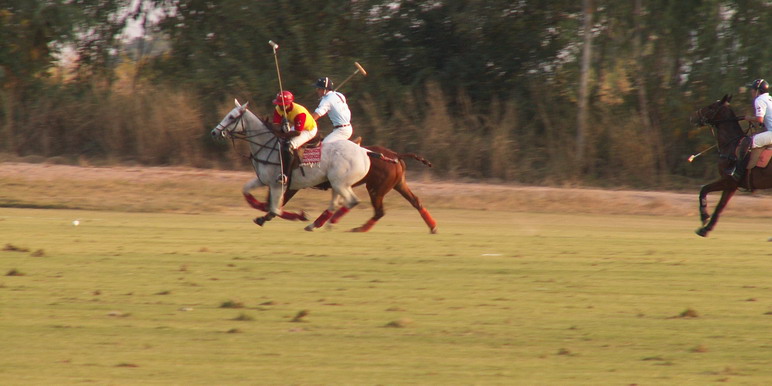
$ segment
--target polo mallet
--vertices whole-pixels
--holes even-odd
[[[718,145],[714,145],[696,154],[692,155],[688,158],[688,162],[693,162],[693,160],[700,156],[704,153],[716,147]]]
[[[277,76],[280,90],[280,96],[282,100],[282,108],[284,111],[285,118],[286,116],[286,107],[284,103],[283,89],[280,71],[277,54],[278,44],[269,39],[268,44],[273,48],[273,55],[275,60],[275,64],[277,72]]]
[[[275,60],[275,64],[277,72],[277,75],[280,91],[279,95],[282,101],[282,111],[283,109],[285,120],[287,116],[285,101],[284,100],[283,89],[277,54],[278,44],[269,39],[268,44],[273,48],[273,55]],[[280,166],[282,169],[282,185],[286,184],[287,180],[283,173],[284,167],[284,160],[281,154],[279,158],[280,162]]]
[[[337,91],[340,87],[347,82],[358,73],[360,73],[364,76],[368,76],[366,71],[358,62],[354,62],[354,64],[357,69],[347,78],[336,87],[333,91]]]

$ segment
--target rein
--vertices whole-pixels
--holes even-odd
[[[698,122],[704,125],[708,125],[711,127],[711,131],[716,141],[715,147],[717,148],[719,154],[719,158],[728,158],[732,156],[731,151],[724,154],[723,150],[727,148],[731,148],[733,144],[737,142],[742,138],[748,135],[753,125],[749,124],[747,129],[740,135],[727,141],[723,147],[721,146],[716,130],[718,130],[718,125],[722,123],[743,121],[744,117],[737,117],[721,119],[715,119],[715,118],[723,108],[728,108],[727,106],[723,106],[717,109],[716,110],[711,118],[707,118],[702,115],[700,110],[698,112],[699,120]]]
[[[248,135],[246,133],[246,127],[243,121],[243,113],[234,125],[234,130],[229,132],[229,134],[234,150],[238,152],[235,144],[236,140],[241,140],[261,148],[254,152],[250,152],[249,155],[243,154],[238,154],[244,158],[249,159],[258,163],[263,164],[280,166],[281,164],[278,162],[269,161],[274,152],[278,152],[277,145],[279,142],[279,137],[271,130],[260,133]],[[273,135],[273,140],[268,140],[265,145],[254,140],[264,135]],[[257,157],[257,153],[265,148],[271,150],[265,160]],[[240,122],[242,126],[242,132],[234,132]]]

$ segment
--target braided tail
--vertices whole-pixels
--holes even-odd
[[[433,167],[432,166],[431,162],[427,160],[423,157],[413,153],[398,153],[396,158],[403,159],[408,158],[412,158],[420,162],[429,167]]]

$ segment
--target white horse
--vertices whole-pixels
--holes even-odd
[[[236,107],[228,113],[225,117],[210,133],[216,138],[221,137],[240,136],[249,142],[252,163],[257,177],[243,185],[242,193],[253,206],[251,190],[264,186],[269,188],[269,201],[266,215],[255,219],[255,223],[262,226],[266,222],[277,216],[287,219],[295,220],[300,219],[305,220],[305,216],[283,211],[283,196],[285,188],[297,190],[315,186],[329,181],[332,189],[332,197],[329,207],[312,223],[305,228],[308,232],[323,226],[335,211],[341,199],[344,207],[349,210],[360,202],[351,187],[366,176],[370,167],[370,159],[367,155],[367,150],[348,140],[342,140],[323,144],[320,162],[312,167],[304,167],[302,173],[299,168],[292,171],[290,186],[286,188],[279,177],[282,171],[280,154],[281,150],[280,140],[277,134],[247,108],[248,102],[242,105],[235,99]]]

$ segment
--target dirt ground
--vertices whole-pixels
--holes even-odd
[[[697,216],[699,185],[690,193],[654,191],[610,190],[583,188],[564,188],[443,181],[425,176],[409,176],[408,183],[428,208],[446,208],[540,212],[650,215]],[[54,184],[58,181],[79,182],[85,184],[95,181],[105,182],[118,181],[122,184],[153,186],[163,182],[175,181],[192,184],[202,180],[240,192],[241,185],[255,176],[251,171],[232,171],[175,167],[85,167],[44,163],[2,162],[0,166],[0,194],[4,183]],[[733,198],[725,212],[726,215],[764,217],[772,214],[772,197],[765,194],[740,192]],[[718,201],[719,193],[713,193],[708,197],[709,209]],[[398,195],[391,193],[391,200],[401,200]],[[244,205],[242,200],[236,205]]]

